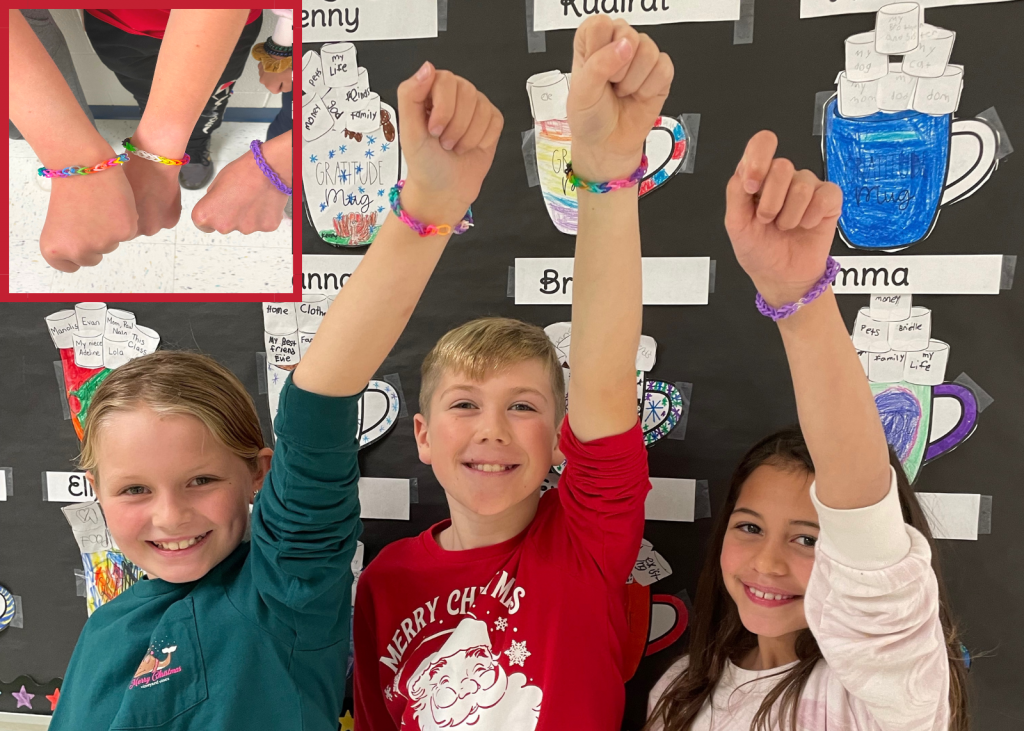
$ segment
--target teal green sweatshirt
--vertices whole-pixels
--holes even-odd
[[[106,731],[110,729],[144,729],[212,731],[336,731],[344,694],[349,644],[353,556],[360,531],[356,432],[359,397],[331,398],[309,393],[293,385],[289,377],[281,393],[276,424],[277,444],[270,471],[253,507],[251,537],[200,580],[180,585],[156,579],[139,582],[89,618],[75,648],[50,727],[51,731]]]

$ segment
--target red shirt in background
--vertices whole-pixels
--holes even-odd
[[[631,671],[624,655],[629,639],[626,603],[627,582],[640,548],[645,522],[645,499],[650,488],[646,449],[639,424],[622,434],[581,444],[565,420],[560,447],[568,462],[557,488],[542,495],[534,521],[518,536],[500,544],[462,551],[445,551],[437,545],[435,535],[450,523],[446,520],[417,536],[388,544],[368,566],[358,581],[354,618],[355,666],[355,723],[361,730],[455,731],[619,731],[625,703],[624,681]]]
[[[171,10],[157,10],[143,9],[139,10],[119,9],[108,9],[106,10],[85,10],[91,15],[128,33],[147,36],[162,40]],[[261,17],[263,9],[254,9],[249,11],[246,22],[246,26]]]

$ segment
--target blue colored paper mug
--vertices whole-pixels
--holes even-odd
[[[958,201],[971,194],[985,183],[997,166],[998,132],[984,119],[953,120],[951,115],[930,115],[911,110],[896,112],[881,112],[858,118],[843,117],[838,111],[837,100],[834,96],[825,106],[823,114],[823,154],[826,178],[841,187],[844,198],[838,229],[844,241],[854,248],[874,250],[896,250],[916,244],[931,233],[942,207]]]

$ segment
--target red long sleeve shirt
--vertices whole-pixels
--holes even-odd
[[[585,443],[577,441],[566,419],[560,444],[568,464],[557,489],[544,493],[532,523],[518,536],[496,545],[461,551],[445,551],[435,538],[451,521],[443,521],[418,536],[389,544],[366,568],[359,581],[354,618],[355,658],[355,720],[358,731],[410,730],[487,731],[619,730],[624,706],[624,649],[627,641],[626,584],[643,538],[645,498],[650,487],[646,452],[639,424],[625,433]]]
[[[90,10],[85,11],[95,17],[128,33],[162,39],[169,19],[170,10],[145,9],[118,9]],[[262,16],[262,9],[251,9],[247,18],[246,25],[250,24]]]

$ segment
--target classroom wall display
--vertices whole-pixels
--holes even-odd
[[[8,682],[0,681],[0,712],[49,715],[54,711],[60,696],[60,689],[63,682],[62,678],[55,678],[46,682],[39,682],[29,675],[21,675]]]
[[[845,68],[837,78],[837,94],[823,106],[822,151],[827,178],[841,187],[845,198],[838,228],[843,239],[851,248],[896,251],[911,246],[930,236],[942,208],[972,195],[988,181],[999,163],[1000,129],[984,118],[955,119],[964,85],[965,66],[950,63],[957,32],[923,22],[923,9],[915,2],[887,4],[877,11],[875,29],[850,36],[845,41]]]
[[[81,439],[91,400],[97,388],[113,370],[132,359],[156,351],[161,338],[155,331],[136,322],[134,312],[109,307],[103,302],[80,302],[72,309],[60,310],[44,318],[54,345],[59,350],[65,392],[74,428]]]
[[[526,88],[534,123],[534,138],[536,165],[543,199],[549,215],[558,230],[575,236],[577,229],[578,204],[575,186],[570,184],[565,171],[571,160],[571,137],[566,110],[571,74],[555,70],[533,75],[527,79]],[[682,120],[666,115],[658,117],[645,143],[645,153],[648,158],[647,172],[638,186],[638,195],[642,197],[668,182],[683,166],[690,148],[686,127]]]
[[[952,451],[975,432],[979,412],[978,399],[970,388],[958,383],[945,383],[945,375],[951,349],[948,343],[932,338],[932,312],[929,308],[912,305],[912,296],[883,294],[871,296],[870,306],[861,308],[853,327],[852,339],[871,386],[889,444],[894,448],[912,484],[918,477],[922,466]]]
[[[866,12],[874,12],[886,5],[891,4],[891,0],[801,0],[800,13],[803,18]],[[924,8],[959,5],[975,5],[985,3],[1009,2],[1013,0],[917,0],[918,4]]]
[[[355,44],[346,41],[325,44],[319,52],[309,51],[303,55],[302,148],[303,193],[305,209],[322,240],[339,247],[358,247],[370,245],[390,211],[389,192],[398,180],[401,164],[396,111],[370,88],[367,68],[358,65]]]

